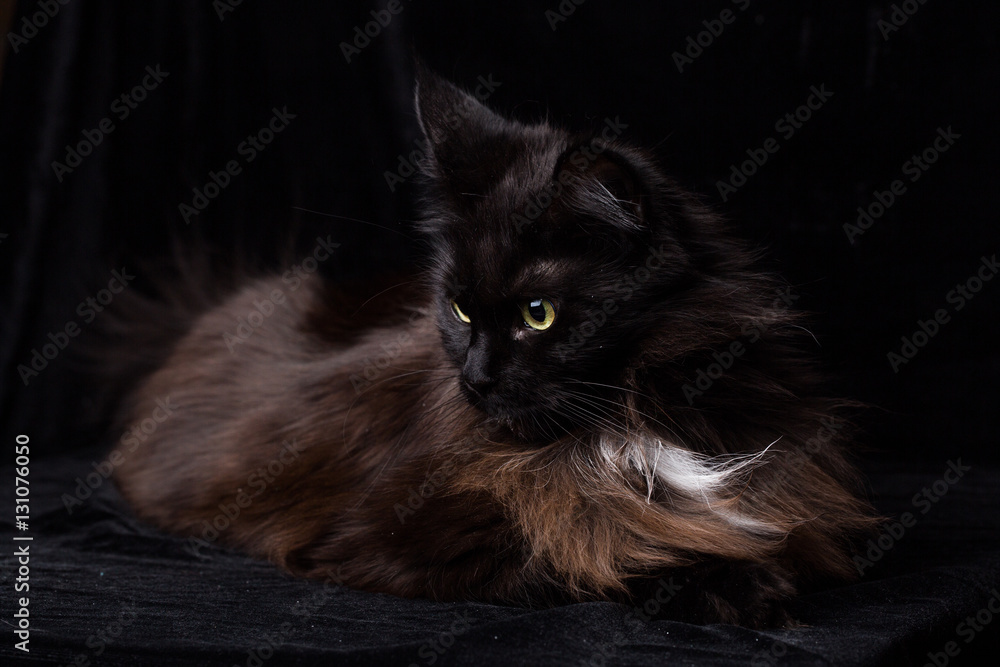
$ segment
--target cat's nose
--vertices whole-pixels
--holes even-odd
[[[465,380],[466,386],[475,394],[481,398],[485,398],[495,384],[495,381],[491,380],[487,381],[472,382],[468,380]]]
[[[481,398],[484,398],[496,384],[496,379],[487,374],[481,366],[474,364],[467,363],[463,369],[462,379],[467,388]]]
[[[468,349],[462,372],[462,379],[466,387],[481,398],[485,397],[496,383],[496,378],[489,372],[490,356],[487,341],[480,339]]]

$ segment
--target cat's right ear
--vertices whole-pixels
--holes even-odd
[[[476,96],[468,93],[426,68],[422,63],[418,62],[416,67],[417,75],[415,106],[419,123],[428,144],[429,153],[425,167],[433,177],[453,173],[464,168],[463,160],[479,160],[477,144],[482,138],[500,133],[506,124],[505,119],[484,106]]]

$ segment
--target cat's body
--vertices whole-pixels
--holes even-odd
[[[354,587],[403,595],[534,604],[628,597],[667,574],[690,575],[674,607],[682,618],[761,625],[783,621],[785,603],[802,584],[852,575],[848,545],[873,522],[850,489],[853,477],[840,448],[848,432],[835,401],[810,397],[816,380],[795,345],[798,329],[773,279],[753,269],[753,256],[728,237],[718,219],[662,176],[645,155],[623,145],[573,137],[545,126],[522,126],[499,118],[447,83],[425,74],[419,96],[421,121],[432,149],[426,230],[434,241],[433,266],[426,274],[388,290],[349,297],[313,277],[291,292],[279,278],[256,279],[192,321],[164,364],[141,383],[124,409],[127,428],[139,424],[166,401],[172,413],[123,457],[117,483],[140,516],[192,540],[198,550],[214,543],[234,546],[308,577],[335,576]],[[235,342],[237,322],[263,310],[250,335]],[[549,199],[537,214],[523,215],[542,193]],[[709,387],[695,383],[700,371],[713,376]]]

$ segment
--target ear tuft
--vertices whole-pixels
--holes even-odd
[[[626,231],[638,231],[644,228],[645,216],[643,212],[641,184],[626,157],[598,142],[592,141],[569,148],[564,154],[557,168],[557,175],[567,173],[573,177],[568,199],[571,207],[585,215],[598,218]]]

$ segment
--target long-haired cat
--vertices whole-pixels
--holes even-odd
[[[849,432],[838,401],[815,397],[816,373],[796,344],[801,331],[780,282],[754,267],[757,257],[729,235],[719,218],[664,175],[649,155],[623,142],[614,118],[590,135],[577,136],[545,124],[529,125],[502,118],[447,81],[425,72],[419,76],[416,108],[428,146],[423,227],[433,252],[423,275],[392,289],[353,293],[305,275],[257,277],[206,309],[177,306],[148,325],[184,331],[124,403],[117,482],[138,516],[183,537],[200,553],[213,544],[233,546],[308,578],[335,572],[348,586],[400,595],[538,605],[590,600],[640,600],[652,581],[670,575],[685,581],[667,609],[681,619],[760,626],[785,622],[787,603],[802,586],[853,575],[849,544],[874,521],[852,489],[855,477],[841,450]],[[316,252],[336,252],[321,238]]]

